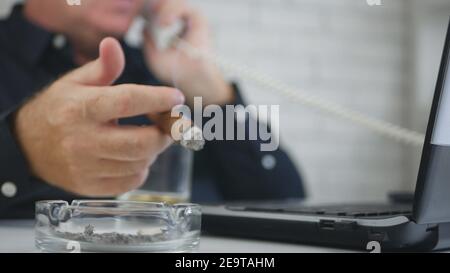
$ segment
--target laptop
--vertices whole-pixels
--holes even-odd
[[[310,206],[298,202],[235,204],[203,207],[203,230],[208,234],[263,239],[350,248],[367,250],[368,245],[378,244],[382,251],[430,251],[450,248],[450,66],[450,23],[449,25],[436,88],[433,100],[413,199],[412,203],[372,204],[357,204]]]

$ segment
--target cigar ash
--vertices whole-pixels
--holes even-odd
[[[204,148],[205,142],[202,129],[201,129],[192,122],[192,120],[185,117],[181,115],[177,117],[173,117],[170,113],[165,113],[158,118],[158,123],[160,127],[165,133],[170,135],[175,141],[184,147],[191,150],[195,151],[199,151]]]
[[[205,144],[205,141],[203,137],[203,133],[201,129],[197,126],[193,125],[184,132],[181,137],[180,144],[184,147],[191,150],[195,151],[199,151],[203,149]]]

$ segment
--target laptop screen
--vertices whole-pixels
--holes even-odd
[[[450,35],[450,23],[449,25],[441,65],[433,101],[420,165],[415,194],[413,214],[413,220],[420,224],[429,224],[446,222],[450,222],[450,117],[450,71],[449,67]]]
[[[448,65],[448,55],[446,60],[442,60],[446,62],[445,68],[446,68],[443,80],[441,94],[436,113],[436,119],[434,124],[431,141],[431,144],[436,145],[446,146],[450,146],[450,69],[447,69]]]

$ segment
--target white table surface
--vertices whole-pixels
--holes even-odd
[[[320,252],[348,252],[347,250],[308,246],[293,244],[270,242],[263,241],[228,238],[205,236],[202,236],[199,253],[266,253],[297,253]],[[34,245],[34,236],[33,221],[0,221],[0,253],[21,253],[38,252]]]

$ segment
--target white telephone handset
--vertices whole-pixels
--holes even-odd
[[[176,41],[180,36],[184,30],[186,24],[182,20],[178,20],[170,26],[164,28],[156,26],[156,24],[150,24],[149,27],[153,38],[155,43],[158,50],[165,50],[175,45]]]
[[[156,0],[146,0],[143,11],[142,11],[141,15],[145,22],[147,31],[149,32],[152,37],[156,47],[159,50],[165,50],[175,45],[176,42],[176,38],[180,38],[185,28],[185,22],[180,19],[176,20],[173,24],[167,27],[163,27],[159,26],[157,22],[158,17],[152,17],[149,12],[153,8],[156,3]]]
[[[362,113],[345,107],[336,103],[300,91],[296,88],[287,85],[266,75],[253,70],[250,67],[232,62],[227,59],[217,55],[202,51],[192,45],[180,37],[185,27],[184,21],[178,20],[172,26],[164,28],[157,27],[151,22],[147,21],[158,49],[163,50],[174,46],[178,49],[183,51],[194,58],[199,58],[214,63],[226,71],[233,73],[246,80],[248,80],[297,102],[323,111],[354,123],[366,128],[382,136],[407,144],[422,147],[425,137],[422,133],[416,132],[385,121],[368,116]]]

